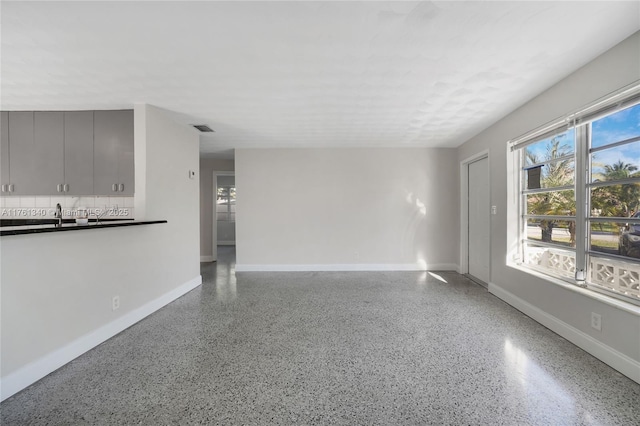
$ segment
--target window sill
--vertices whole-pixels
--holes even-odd
[[[640,317],[640,306],[633,303],[622,300],[612,296],[607,295],[591,289],[579,287],[559,278],[553,277],[529,268],[513,263],[507,263],[507,266],[527,274],[532,275],[540,279],[560,286],[568,290],[585,296]]]

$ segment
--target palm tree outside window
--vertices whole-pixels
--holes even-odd
[[[530,140],[520,148],[516,148],[520,156],[520,240],[522,264],[553,276],[577,283],[579,274],[584,285],[612,290],[617,294],[640,302],[640,103],[636,101],[632,105],[600,115],[591,121],[575,122],[537,140]]]
[[[222,222],[235,222],[236,186],[229,185],[227,186],[218,186],[217,191],[216,211],[217,213],[217,221]]]

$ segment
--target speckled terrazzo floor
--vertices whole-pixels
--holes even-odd
[[[202,264],[204,284],[200,287],[11,398],[0,404],[2,425],[50,424],[55,425],[100,424],[117,425],[210,424],[233,425],[239,424],[452,425],[640,425],[640,386],[487,293],[483,288],[454,273],[379,272],[371,273],[233,273],[233,251],[226,247],[218,264]]]

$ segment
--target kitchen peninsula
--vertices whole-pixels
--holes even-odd
[[[1,182],[5,190],[0,197],[0,207],[10,214],[1,217],[3,225],[23,224],[17,227],[0,228],[0,255],[2,363],[0,394],[5,399],[130,326],[201,284],[199,238],[199,181],[190,177],[199,173],[199,137],[197,131],[173,119],[173,115],[159,108],[142,104],[133,106],[134,155],[125,157],[135,161],[134,167],[127,166],[127,173],[135,173],[135,179],[115,173],[104,187],[96,187],[97,178],[93,180],[93,190],[81,191],[79,184],[90,183],[99,173],[87,172],[78,184],[66,177],[38,181],[52,183],[46,193],[37,188],[30,192],[22,168],[11,168],[9,180]],[[114,214],[95,223],[95,209],[130,210],[124,217]],[[88,210],[89,224],[75,224],[76,213],[84,208]],[[60,203],[63,211],[61,228],[53,226],[60,220],[54,213]]]

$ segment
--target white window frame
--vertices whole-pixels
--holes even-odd
[[[640,183],[640,178],[631,178],[626,180],[609,181],[605,184],[591,182],[591,164],[590,157],[592,153],[627,143],[633,143],[637,138],[606,145],[606,147],[591,149],[591,123],[598,119],[640,104],[640,80],[575,112],[545,125],[509,142],[511,164],[507,166],[513,178],[512,188],[515,206],[509,211],[517,213],[517,232],[514,236],[517,240],[516,248],[507,259],[507,263],[582,287],[627,302],[640,306],[640,297],[626,295],[591,282],[591,258],[603,258],[635,265],[640,269],[640,260],[616,255],[590,251],[589,244],[591,224],[599,222],[637,222],[628,218],[592,217],[590,206],[590,189],[598,186],[631,183]],[[524,168],[525,147],[558,134],[571,128],[575,130],[574,166],[574,189],[576,207],[575,218],[575,249],[537,241],[527,240],[527,220],[531,217],[527,214],[526,194],[532,192],[525,189]],[[529,242],[535,246],[548,247],[575,252],[575,275],[571,277],[525,263],[525,245]],[[552,218],[560,220],[572,220],[572,216]],[[559,188],[549,188],[555,191]]]
[[[231,192],[231,188],[235,188],[235,185],[218,185],[216,191],[216,202],[218,198],[217,192],[221,189],[227,189],[227,204],[226,219],[221,219],[217,216],[216,218],[217,222],[235,222],[235,212],[233,212],[231,208],[232,206]],[[216,211],[218,215],[221,213]],[[233,220],[231,215],[233,213]],[[216,207],[217,209],[217,202]],[[234,201],[235,203],[235,198]]]

